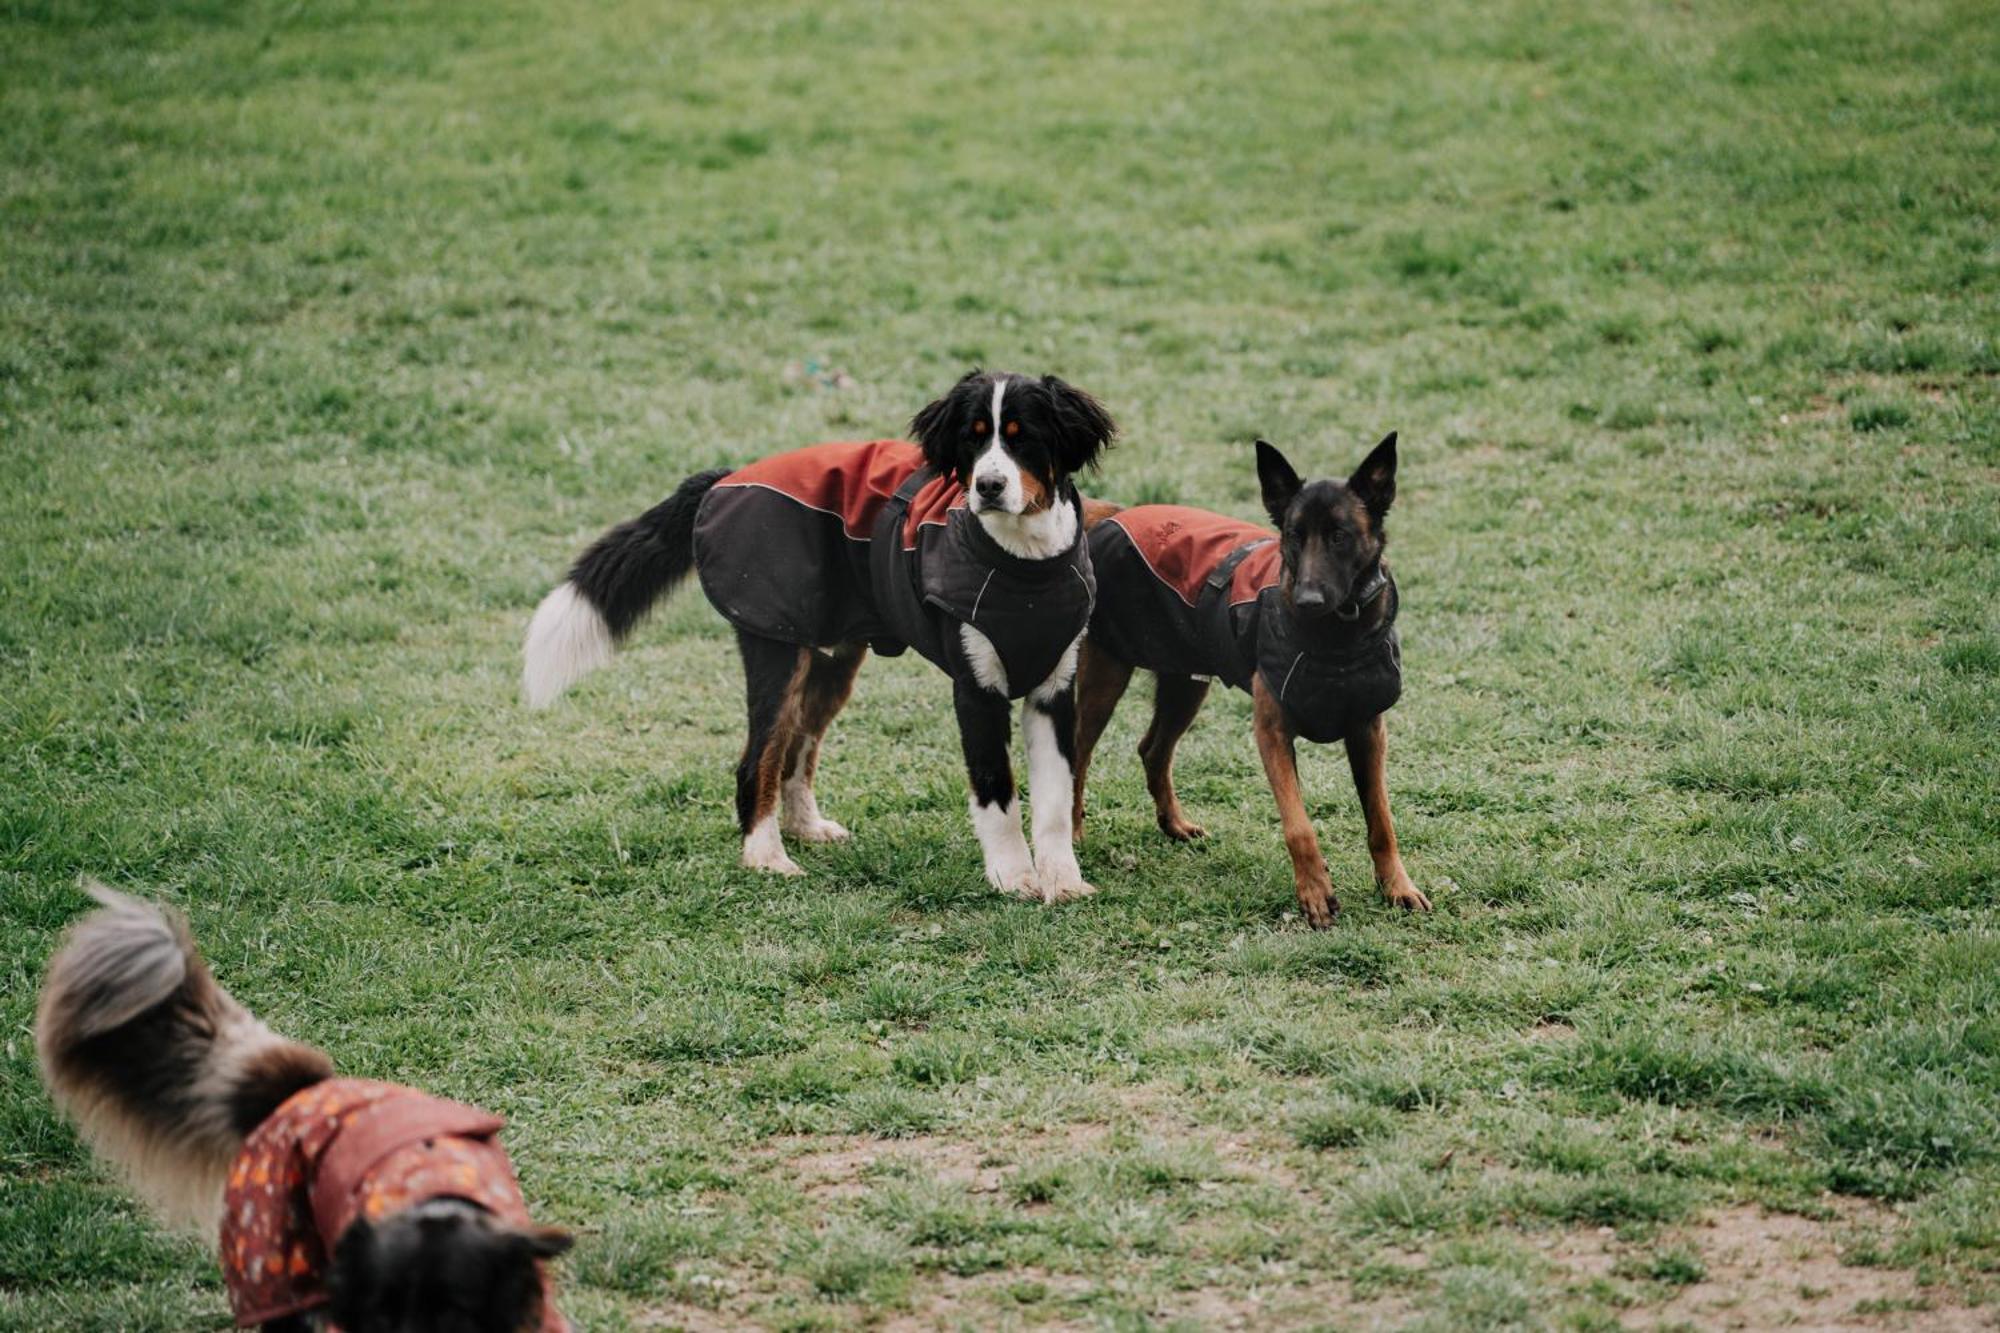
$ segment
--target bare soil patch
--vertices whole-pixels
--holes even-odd
[[[1689,1248],[1701,1258],[1703,1278],[1676,1290],[1665,1302],[1629,1312],[1622,1322],[1632,1329],[1760,1330],[1780,1328],[1805,1333],[1845,1333],[1850,1330],[1990,1330],[2000,1326],[1994,1310],[1969,1307],[1960,1293],[1943,1286],[1920,1287],[1909,1270],[1844,1264],[1840,1256],[1858,1240],[1885,1237],[1902,1224],[1892,1210],[1862,1201],[1830,1200],[1833,1217],[1816,1219],[1744,1205],[1717,1211],[1644,1247],[1623,1244],[1607,1231],[1566,1234],[1547,1250],[1547,1257],[1577,1282],[1628,1270],[1627,1260],[1671,1247]]]

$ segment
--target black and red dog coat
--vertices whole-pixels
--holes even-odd
[[[1084,540],[1080,500],[1071,486],[1058,502],[1078,507],[1077,539],[1067,551],[1048,559],[1023,559],[1000,548],[969,509],[958,479],[931,471],[914,443],[886,441],[820,444],[762,459],[721,478],[703,499],[694,526],[695,562],[704,592],[735,627],[762,637],[818,648],[866,641],[876,652],[893,657],[911,646],[956,679],[972,679],[957,627],[970,624],[991,641],[1005,671],[1010,697],[1021,698],[1048,679],[1090,619],[1096,588],[1090,544]]]
[[[1400,649],[1394,626],[1397,608],[1395,583],[1381,563],[1360,581],[1350,602],[1302,634],[1280,591],[1281,556],[1276,534],[1256,525],[1203,510],[1178,505],[1142,505],[1122,510],[1099,522],[1089,536],[1091,558],[1105,592],[1090,622],[1091,642],[1125,663],[1156,672],[1214,677],[1248,692],[1254,675],[1261,677],[1295,734],[1320,744],[1339,739],[1353,726],[1392,707],[1401,693]],[[1390,598],[1386,616],[1363,626],[1358,611],[1383,596]]]

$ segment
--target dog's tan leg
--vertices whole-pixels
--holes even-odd
[[[1277,702],[1258,675],[1253,681],[1253,727],[1258,747],[1280,814],[1284,838],[1294,868],[1295,886],[1301,909],[1313,929],[1329,928],[1340,906],[1332,891],[1329,872],[1304,804],[1297,770],[1294,739]]]
[[[1081,842],[1084,816],[1086,776],[1092,753],[1130,681],[1134,668],[1098,649],[1086,638],[1079,655],[1076,679],[1076,727],[1072,814],[1072,838]]]
[[[814,787],[817,766],[827,729],[852,694],[855,678],[867,651],[865,644],[840,645],[830,653],[811,652],[800,692],[797,724],[791,734],[783,766],[781,829],[785,835],[811,842],[842,841],[850,835],[843,826],[819,814]]]
[[[1176,744],[1196,717],[1208,693],[1210,682],[1186,676],[1162,674],[1157,677],[1154,715],[1138,749],[1145,771],[1148,788],[1154,800],[1159,827],[1170,838],[1180,842],[1205,836],[1205,830],[1187,821],[1173,785],[1172,768]]]
[[[1380,714],[1346,734],[1345,741],[1350,767],[1365,816],[1368,841],[1377,886],[1391,903],[1409,910],[1431,910],[1430,900],[1413,885],[1401,862],[1386,785],[1386,716]]]

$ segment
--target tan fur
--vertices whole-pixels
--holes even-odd
[[[36,1040],[42,1075],[54,1101],[74,1122],[94,1151],[125,1173],[137,1193],[170,1222],[214,1236],[227,1171],[244,1138],[234,1123],[237,1092],[245,1085],[288,1073],[303,1083],[325,1076],[331,1069],[324,1055],[274,1034],[213,981],[181,918],[91,882],[85,886],[103,907],[78,924],[49,966],[37,1013]],[[134,1071],[105,1048],[127,1024],[157,1023],[160,1053],[186,1063],[190,1079],[157,1102],[143,1101],[132,1082]]]
[[[1086,531],[1092,529],[1105,519],[1122,511],[1125,506],[1104,500],[1082,497],[1083,520]]]
[[[1284,720],[1281,709],[1259,674],[1253,677],[1253,732],[1281,818],[1284,840],[1293,865],[1296,891],[1302,913],[1314,928],[1327,928],[1340,907],[1332,891],[1328,869],[1304,803],[1297,770],[1294,738]]]

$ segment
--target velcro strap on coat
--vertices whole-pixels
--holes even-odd
[[[1270,538],[1247,543],[1229,552],[1216,566],[1204,582],[1208,589],[1228,589],[1236,568],[1252,551],[1266,544]]]

